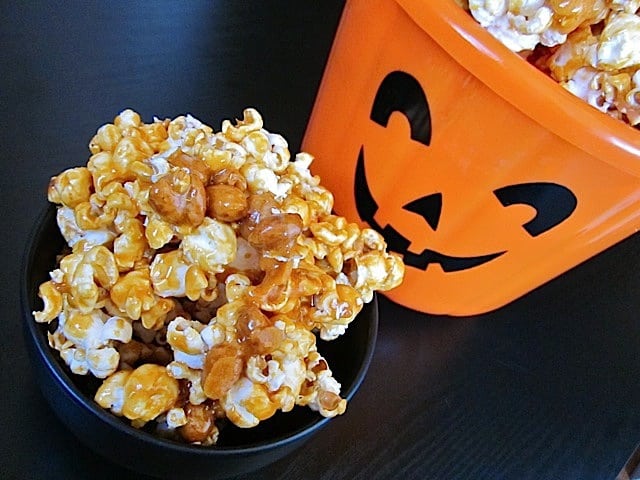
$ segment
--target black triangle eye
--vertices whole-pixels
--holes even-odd
[[[438,225],[442,208],[442,193],[435,193],[417,199],[403,206],[403,209],[417,214],[423,217],[431,227],[435,231]]]
[[[514,204],[526,204],[536,209],[536,216],[522,227],[533,237],[537,236],[549,230],[565,220],[572,214],[577,205],[577,199],[573,192],[566,187],[554,183],[540,182],[533,182],[506,186],[494,191],[494,193],[503,206],[507,207]]]

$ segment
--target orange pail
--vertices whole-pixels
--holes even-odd
[[[311,168],[334,193],[336,213],[382,232],[390,250],[401,253],[408,268],[404,284],[387,294],[398,303],[420,311],[437,314],[468,315],[490,311],[508,303],[635,232],[640,226],[640,131],[601,113],[570,93],[494,39],[452,0],[350,0],[346,4],[302,146],[316,158]]]

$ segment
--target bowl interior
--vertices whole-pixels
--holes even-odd
[[[58,230],[55,217],[56,209],[51,204],[43,212],[37,221],[25,253],[21,291],[23,315],[26,323],[27,341],[33,342],[40,358],[46,363],[49,370],[74,398],[98,417],[117,428],[154,444],[159,443],[182,450],[190,448],[203,452],[230,451],[248,449],[272,448],[275,444],[293,441],[321,427],[329,420],[306,407],[296,407],[290,412],[277,414],[253,428],[243,429],[227,424],[221,426],[219,440],[216,446],[206,448],[181,444],[170,440],[159,438],[145,431],[133,428],[125,421],[98,406],[93,400],[93,395],[100,382],[89,375],[81,376],[71,373],[56,351],[48,347],[47,332],[52,326],[35,323],[31,311],[42,309],[42,303],[37,294],[39,285],[48,279],[48,273],[55,268],[56,258],[66,244]],[[366,305],[344,335],[331,342],[318,341],[318,350],[326,357],[336,379],[342,384],[342,396],[350,400],[363,380],[373,355],[378,323],[377,302],[375,298],[372,302]]]

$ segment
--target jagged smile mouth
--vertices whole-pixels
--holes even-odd
[[[354,183],[354,191],[357,211],[361,219],[367,222],[374,229],[384,236],[389,250],[397,252],[403,256],[405,264],[425,271],[430,264],[438,264],[445,273],[455,272],[475,268],[503,255],[505,251],[476,256],[461,257],[447,255],[427,248],[420,253],[410,252],[409,247],[412,242],[401,234],[390,225],[382,227],[374,218],[379,207],[373,196],[368,183],[365,169],[364,150],[361,146],[357,162]]]

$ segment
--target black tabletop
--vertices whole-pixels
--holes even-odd
[[[22,335],[18,288],[22,252],[35,218],[46,203],[45,191],[49,178],[63,169],[87,163],[87,144],[98,126],[110,122],[125,107],[138,111],[146,121],[188,113],[217,128],[223,119],[239,117],[246,106],[254,106],[263,114],[268,128],[287,137],[293,152],[298,151],[344,3],[339,0],[292,2],[274,0],[263,2],[55,2],[2,2],[0,9],[0,133],[3,231],[2,252],[3,331],[0,336],[1,390],[0,478],[12,479],[138,479],[142,477],[111,464],[84,447],[58,421],[42,397],[30,369]],[[465,318],[438,317],[414,312],[381,298],[379,339],[369,374],[344,416],[335,419],[302,449],[248,478],[369,479],[614,479],[640,439],[640,236],[635,235],[507,306],[489,314]]]

